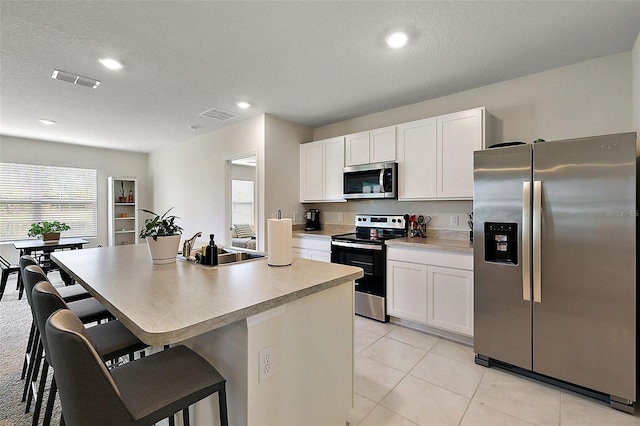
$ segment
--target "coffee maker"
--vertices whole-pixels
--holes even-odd
[[[305,212],[306,223],[305,226],[305,230],[308,231],[320,230],[321,228],[320,224],[319,209],[310,209]]]

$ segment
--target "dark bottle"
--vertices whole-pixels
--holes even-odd
[[[208,260],[207,265],[215,266],[218,265],[218,250],[214,240],[214,234],[210,234],[210,241],[206,251],[207,259]]]

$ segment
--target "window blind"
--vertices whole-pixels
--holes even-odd
[[[70,230],[63,233],[64,237],[97,237],[97,170],[65,167],[7,163],[0,163],[0,241],[27,239],[27,235],[32,223],[46,220],[63,222],[70,226]]]

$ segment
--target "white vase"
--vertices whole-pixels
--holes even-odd
[[[151,237],[146,238],[147,243],[153,264],[165,264],[175,262],[181,237],[181,235],[168,236],[159,236],[156,241]]]

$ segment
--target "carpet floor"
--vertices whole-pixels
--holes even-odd
[[[33,404],[30,412],[25,414],[25,403],[21,401],[24,383],[20,378],[24,358],[24,354],[31,325],[32,318],[29,306],[25,295],[19,301],[16,286],[16,274],[10,276],[0,304],[0,426],[15,426],[30,425],[32,421]],[[54,286],[60,286],[64,285],[57,272],[52,272],[47,276]],[[57,400],[51,424],[58,424],[60,417],[59,399]],[[40,417],[40,424],[44,413],[43,406]],[[45,399],[48,394],[48,388],[45,393]],[[47,382],[51,384],[51,376]]]

